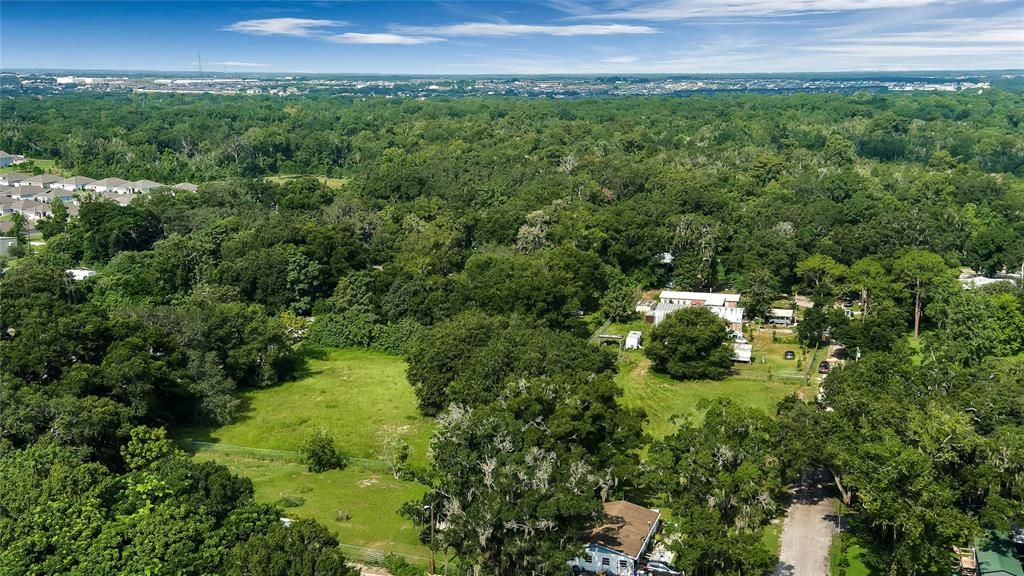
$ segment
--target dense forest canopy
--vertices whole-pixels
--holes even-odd
[[[437,540],[488,574],[559,573],[579,549],[575,537],[597,517],[602,498],[625,497],[672,510],[680,560],[690,574],[751,575],[774,567],[760,544],[762,530],[780,511],[787,483],[812,470],[827,470],[858,519],[878,574],[945,574],[950,543],[1024,523],[1024,377],[1024,295],[1012,282],[968,292],[956,281],[959,266],[992,275],[1024,265],[1024,94],[994,90],[971,94],[739,95],[558,101],[493,98],[420,101],[163,95],[20,97],[0,101],[0,149],[51,160],[70,175],[199,183],[198,193],[160,190],[137,196],[128,207],[96,199],[37,223],[47,245],[14,261],[0,279],[0,475],[14,480],[0,488],[0,564],[21,573],[288,573],[289,554],[311,574],[347,574],[333,536],[312,521],[286,531],[273,508],[254,503],[251,483],[213,465],[193,463],[165,439],[161,427],[230,422],[244,413],[238,391],[276,385],[301,371],[306,347],[371,347],[405,356],[421,413],[438,418],[430,467],[413,472],[429,493],[405,512],[427,533],[429,508],[446,527]],[[642,435],[643,414],[619,405],[615,357],[586,343],[588,319],[628,320],[641,290],[665,287],[742,290],[749,317],[761,317],[780,296],[800,292],[813,299],[798,334],[812,348],[831,338],[865,353],[863,360],[830,376],[819,401],[786,400],[770,415],[725,400],[702,405],[703,418],[656,442]],[[701,372],[677,351],[666,350],[663,363],[681,374]],[[832,305],[844,296],[858,301],[863,315],[852,320]],[[73,282],[64,270],[84,266],[99,271],[91,280]],[[715,324],[714,373],[723,372],[720,328]]]

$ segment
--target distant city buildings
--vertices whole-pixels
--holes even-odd
[[[642,76],[548,77],[410,77],[364,78],[336,75],[300,76],[264,74],[255,77],[227,74],[186,74],[95,76],[56,76],[43,73],[3,73],[2,77],[6,93],[57,94],[71,92],[201,93],[282,96],[321,93],[350,97],[419,98],[497,95],[542,98],[579,98],[603,96],[676,95],[718,91],[784,93],[800,92],[969,91],[975,92],[990,88],[992,78],[982,73],[976,76],[936,73],[929,76],[914,74],[881,74],[877,76],[832,74],[819,77],[807,74],[784,76],[741,76],[737,77],[709,76],[648,77]]]

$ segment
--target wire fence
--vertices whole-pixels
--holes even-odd
[[[301,452],[241,446],[229,444],[200,441],[189,438],[177,439],[177,444],[183,449],[192,453],[206,452],[220,454],[245,456],[262,459],[300,463],[304,462],[304,457]],[[376,471],[390,471],[389,465],[382,460],[361,458],[345,455],[348,465],[364,469]]]

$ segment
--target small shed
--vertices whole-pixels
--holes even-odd
[[[641,348],[642,335],[642,331],[629,331],[624,342],[623,349],[628,350],[637,350]]]

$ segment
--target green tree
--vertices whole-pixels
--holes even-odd
[[[920,321],[924,304],[931,289],[939,282],[950,275],[951,271],[939,255],[925,250],[915,249],[905,253],[894,262],[893,269],[894,275],[913,293],[914,309],[914,334],[915,338],[919,336]]]
[[[323,472],[334,469],[344,468],[347,463],[345,457],[338,451],[334,436],[325,430],[319,429],[307,439],[302,448],[302,453],[310,472]]]
[[[425,480],[431,491],[406,512],[413,513],[424,505],[433,506],[436,522],[446,527],[437,536],[442,546],[453,548],[465,562],[475,564],[482,573],[500,575],[522,574],[528,571],[551,573],[565,570],[565,562],[579,554],[579,534],[599,519],[602,496],[630,478],[637,459],[629,452],[640,444],[643,415],[616,405],[621,391],[609,376],[537,378],[512,382],[504,386],[497,401],[470,410],[455,404],[438,419],[438,428],[431,440],[432,467]],[[415,512],[418,523],[425,524],[423,514]]]
[[[759,268],[752,271],[747,278],[747,287],[743,292],[742,303],[748,318],[764,318],[775,300],[780,296],[778,279],[766,268]]]
[[[301,519],[293,521],[289,527],[277,522],[262,533],[254,536],[234,548],[226,562],[226,573],[230,576],[357,576],[360,571],[346,564],[346,560],[338,545],[337,539],[323,526],[311,520]]]
[[[44,239],[48,239],[65,231],[67,227],[68,219],[68,209],[60,198],[53,198],[50,203],[50,216],[39,220],[36,224]]]
[[[669,315],[653,329],[645,351],[646,356],[651,359],[656,369],[681,379],[721,379],[727,375],[732,365],[732,352],[729,346],[730,334],[725,322],[709,310],[699,305],[682,309]]]
[[[689,574],[768,574],[777,560],[761,545],[761,531],[781,510],[780,500],[783,494],[782,450],[778,443],[779,428],[771,418],[756,409],[742,408],[727,399],[712,402],[702,401],[698,406],[704,421],[699,427],[690,422],[674,434],[653,444],[641,475],[655,491],[668,495],[673,515],[666,527],[677,564]]]
[[[847,273],[846,267],[828,256],[820,254],[815,254],[801,261],[797,264],[795,272],[815,292],[822,291],[830,295],[834,295],[834,293]]]

